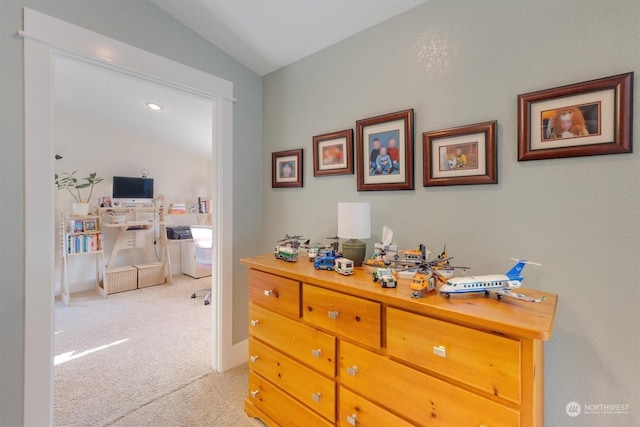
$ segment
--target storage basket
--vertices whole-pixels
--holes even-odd
[[[133,266],[124,266],[122,267],[106,268],[104,272],[105,288],[107,294],[110,294],[137,289],[137,269]]]
[[[161,284],[165,283],[164,264],[160,262],[153,262],[146,264],[138,264],[133,266],[137,269],[137,284],[138,288],[142,288]]]

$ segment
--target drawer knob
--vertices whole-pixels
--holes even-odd
[[[354,377],[357,375],[358,369],[356,365],[349,367],[347,367],[347,374]]]
[[[258,361],[259,357],[258,355],[252,355],[254,356],[250,356],[250,360],[252,363],[256,363]]]
[[[353,426],[356,426],[357,424],[357,414],[353,414],[351,415],[347,415],[346,418],[347,423]]]
[[[322,395],[320,392],[317,392],[312,394],[312,400],[317,403],[320,402],[320,399]]]
[[[329,311],[328,313],[328,317],[332,319],[336,319],[338,318],[339,312],[337,311]]]
[[[252,390],[254,391],[250,391],[250,394],[252,398],[257,398],[259,394],[259,390]]]
[[[320,358],[322,354],[322,350],[320,349],[312,349],[311,353],[314,358]]]
[[[259,320],[251,320],[250,322],[251,326],[256,327],[260,324]]]
[[[271,290],[264,290],[264,295],[268,297],[272,295],[273,293],[273,291]]]
[[[445,346],[439,345],[441,346],[434,346],[433,349],[433,354],[440,357],[446,358],[446,350]]]

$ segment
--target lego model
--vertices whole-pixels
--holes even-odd
[[[528,302],[540,302],[545,300],[545,297],[538,298],[534,299],[518,293],[512,293],[510,289],[519,288],[524,279],[521,274],[526,264],[541,265],[524,260],[512,259],[518,262],[505,274],[500,274],[480,276],[467,276],[448,279],[440,289],[440,293],[448,298],[453,294],[477,293],[482,291],[487,297],[492,292],[496,294],[498,300],[501,300],[505,296]]]
[[[398,248],[396,244],[392,244],[393,230],[387,226],[383,226],[382,237],[382,242],[374,244],[373,254],[372,254],[371,258],[366,260],[365,264],[369,266],[380,267],[388,267],[396,256],[397,256]]]
[[[314,261],[314,268],[317,270],[335,270],[335,259],[342,258],[342,254],[338,253],[333,249],[324,249],[319,252]]]
[[[281,245],[275,248],[274,252],[275,258],[288,262],[297,262],[298,258],[298,250],[292,247]]]
[[[411,298],[420,298],[423,294],[435,290],[438,282],[444,284],[446,280],[452,277],[456,268],[468,269],[469,267],[451,266],[449,261],[454,258],[448,256],[446,245],[443,250],[434,260],[428,261],[429,251],[421,244],[417,250],[421,255],[411,257],[410,268],[416,270],[410,283],[410,288],[412,291]]]
[[[335,271],[342,275],[348,276],[354,274],[354,263],[352,260],[345,258],[336,258],[335,261]]]
[[[297,262],[298,258],[298,249],[300,245],[299,241],[302,236],[295,235],[291,236],[285,233],[285,238],[278,241],[279,244],[275,247],[274,254],[275,258],[288,262]]]
[[[411,295],[412,298],[420,298],[422,292],[430,292],[436,288],[436,280],[433,273],[428,273],[417,271],[416,272],[411,280],[410,285],[410,289],[413,291]]]
[[[317,256],[318,254],[318,248],[316,247],[309,247],[307,250],[308,258],[310,262],[313,262]]]
[[[391,269],[387,268],[383,268],[379,267],[372,273],[372,277],[374,282],[379,282],[382,288],[395,288],[397,285],[397,281]]]

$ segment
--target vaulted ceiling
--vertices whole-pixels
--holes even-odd
[[[292,63],[427,1],[422,0],[155,0],[150,1],[261,76]],[[211,155],[211,105],[204,100],[158,85],[79,61],[60,58],[56,64],[56,106],[80,117],[85,117],[162,144],[175,144],[198,155]],[[143,104],[147,101],[157,102],[165,108],[160,112],[152,112]]]
[[[314,53],[419,5],[428,0],[192,0],[186,1],[164,0],[150,0],[156,5],[252,70],[262,76]]]

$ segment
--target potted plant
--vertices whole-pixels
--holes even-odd
[[[86,178],[77,178],[75,175],[77,171],[73,171],[72,173],[63,172],[61,177],[55,173],[55,183],[58,190],[65,189],[69,192],[75,201],[73,204],[73,215],[87,215],[89,212],[89,203],[95,185],[103,181],[103,177],[98,177],[96,172],[92,172]],[[80,190],[84,189],[89,187],[89,193],[87,198],[83,200]]]

